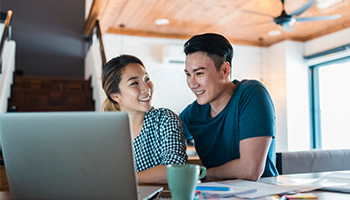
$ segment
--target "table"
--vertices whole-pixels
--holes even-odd
[[[260,179],[259,182],[279,185],[280,184],[285,184],[289,182],[290,180],[295,179],[305,179],[320,178],[333,172],[322,172],[320,173],[308,173],[300,174],[284,175],[280,175],[276,177],[265,177]],[[345,193],[326,191],[319,190],[316,190],[308,192],[304,193],[306,194],[312,194],[318,196],[318,200],[350,200],[350,195],[349,193]],[[170,193],[167,186],[163,187],[165,188],[163,191],[160,195],[162,197],[170,197]],[[258,200],[276,200],[278,199],[272,196],[268,196],[268,197],[261,198]],[[241,200],[243,199],[239,198],[238,198],[233,197],[228,199],[237,200]],[[350,171],[343,171],[349,173],[350,173]],[[226,200],[229,198],[225,198]]]
[[[291,179],[313,179],[320,178],[327,175],[328,175],[334,172],[320,172],[316,173],[306,173],[296,174],[284,175],[280,175],[276,177],[269,177],[262,178],[258,181],[260,182],[267,183],[280,185],[289,183]],[[350,198],[350,193],[344,193],[328,191],[317,190],[313,190],[315,191],[306,192],[306,194],[312,194],[318,196],[318,200],[349,200]],[[343,172],[350,173],[350,171],[337,171],[339,172]]]
[[[260,182],[274,184],[284,184],[286,183],[292,179],[303,179],[320,178],[323,176],[330,174],[332,172],[324,172],[320,173],[310,173],[298,174],[286,175],[282,175],[275,177],[271,177],[262,178],[258,181]],[[350,194],[348,193],[343,193],[327,191],[315,190],[310,192],[306,192],[306,194],[312,194],[318,196],[318,200],[349,200],[350,198]],[[170,196],[170,192],[167,185],[161,184],[141,184],[144,185],[160,186],[164,187],[164,188],[163,192],[159,195],[162,197],[169,198]],[[0,200],[11,200],[10,193],[8,192],[0,192]],[[260,198],[259,200],[276,200],[276,198],[271,196],[267,196],[269,197]],[[228,199],[237,200],[243,200],[239,198],[238,198],[233,197]],[[350,173],[350,171],[343,171],[349,173]],[[229,198],[225,198],[226,200]]]

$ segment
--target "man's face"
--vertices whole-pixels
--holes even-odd
[[[221,94],[223,79],[223,75],[220,70],[217,70],[213,61],[208,57],[206,52],[201,52],[201,51],[186,55],[186,66],[185,71],[187,78],[187,84],[192,91],[196,96],[198,104],[202,105],[215,102]]]

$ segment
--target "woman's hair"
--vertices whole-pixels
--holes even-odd
[[[126,66],[132,63],[136,63],[141,65],[141,66],[145,68],[141,60],[134,56],[130,55],[121,55],[117,57],[112,59],[103,67],[101,81],[102,79],[102,86],[104,90],[107,97],[102,106],[102,110],[105,111],[120,111],[120,107],[118,103],[109,96],[113,93],[120,93],[119,84],[122,78],[123,71]]]

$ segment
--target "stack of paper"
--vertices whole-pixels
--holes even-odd
[[[341,192],[350,193],[350,172],[346,171],[348,172],[335,172],[328,175],[324,176],[321,178],[320,179],[324,181],[332,182],[335,184],[331,185],[328,185],[321,188],[323,190],[334,191]]]
[[[335,191],[350,193],[350,172],[346,171],[342,171],[344,172],[339,172],[329,173],[326,175],[315,178],[305,178],[301,177],[297,178],[284,177],[282,176],[277,178],[278,185],[285,186],[293,186],[297,188],[298,188],[297,192],[305,192],[312,191],[318,189],[322,190]]]
[[[242,198],[258,198],[275,194],[283,194],[296,191],[298,189],[295,187],[287,187],[256,182],[251,181],[239,180],[228,180],[230,181],[216,182],[209,182],[198,184],[197,188],[201,193],[216,197],[232,197],[234,196]],[[210,188],[214,188],[211,191]]]
[[[248,188],[236,186],[231,186],[229,185],[216,182],[207,182],[205,183],[198,184],[198,187],[197,185],[196,190],[202,192],[200,193],[206,194],[210,196],[217,197],[230,197],[242,194],[250,193],[255,192],[258,190],[255,188]]]

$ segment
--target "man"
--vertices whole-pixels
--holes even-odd
[[[231,63],[233,55],[233,48],[226,38],[217,34],[208,33],[201,35],[196,35],[186,42],[184,46],[184,51],[186,55],[186,63],[185,73],[187,77],[187,84],[196,96],[197,100],[186,107],[184,111],[179,115],[184,125],[184,129],[187,139],[193,138],[195,147],[198,154],[203,165],[208,168],[206,178],[209,179],[233,179],[235,178],[256,181],[262,176],[276,176],[278,173],[275,167],[275,116],[273,103],[269,94],[264,85],[254,80],[230,81]]]

